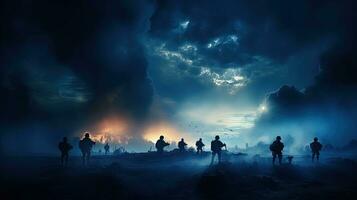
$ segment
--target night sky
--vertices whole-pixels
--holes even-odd
[[[261,142],[270,142],[277,134],[289,139],[291,148],[297,148],[308,143],[317,135],[324,144],[343,145],[356,138],[357,95],[356,2],[346,0],[304,0],[294,1],[274,0],[270,1],[232,0],[209,1],[205,0],[156,1],[108,0],[49,1],[45,0],[6,0],[0,2],[0,88],[1,152],[6,153],[51,153],[56,151],[56,145],[63,136],[68,136],[73,142],[87,130],[99,142],[124,145],[129,151],[147,151],[161,134],[169,141],[178,141],[183,136],[191,146],[200,136],[208,144],[217,133],[229,147],[251,145]]]

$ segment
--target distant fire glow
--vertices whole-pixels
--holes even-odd
[[[158,123],[150,125],[145,131],[144,135],[144,139],[145,139],[154,143],[158,140],[161,135],[165,136],[165,140],[170,142],[175,141],[177,142],[178,141],[183,137],[185,137],[185,140],[189,142],[193,142],[190,140],[192,140],[190,136],[189,138],[185,133],[179,131],[173,126],[166,122],[158,122]]]
[[[122,118],[118,117],[111,117],[104,119],[98,123],[92,132],[90,132],[91,136],[96,142],[103,143],[124,143],[127,141],[128,137],[128,133],[129,125],[127,121]]]

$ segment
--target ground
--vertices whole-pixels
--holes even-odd
[[[183,155],[173,154],[167,154],[160,156],[153,153],[145,153],[141,154],[125,154],[118,156],[94,156],[89,165],[85,167],[81,165],[80,157],[72,156],[67,167],[60,167],[58,157],[50,156],[43,156],[5,157],[1,165],[2,170],[1,183],[1,193],[2,199],[49,199],[53,200],[62,199],[167,199],[267,199],[345,199],[357,199],[357,162],[354,156],[332,156],[326,157],[318,164],[312,164],[308,157],[301,156],[296,158],[291,165],[285,163],[281,166],[272,166],[270,158],[235,154],[226,155],[222,164],[210,165],[210,157],[209,153],[199,156],[187,153]]]

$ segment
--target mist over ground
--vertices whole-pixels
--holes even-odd
[[[223,154],[223,164],[209,166],[210,158],[209,152],[198,156],[194,154],[169,154],[161,155],[144,153],[142,154],[129,154],[117,156],[94,156],[91,161],[91,165],[85,168],[81,164],[80,157],[72,156],[70,160],[70,166],[63,168],[58,166],[58,159],[54,157],[8,157],[2,161],[1,169],[4,173],[0,180],[5,183],[1,189],[3,197],[10,199],[26,199],[30,197],[38,199],[76,199],[80,198],[91,199],[206,199],[220,199],[224,198],[233,199],[239,198],[250,199],[285,199],[289,198],[300,199],[354,199],[356,194],[355,188],[356,174],[352,173],[356,166],[355,157],[336,158],[324,156],[320,164],[312,164],[309,157],[298,158],[292,165],[272,166],[270,157],[254,158],[250,156]]]

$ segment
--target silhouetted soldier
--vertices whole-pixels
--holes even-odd
[[[79,143],[79,147],[82,153],[82,159],[83,165],[88,164],[89,159],[91,154],[91,150],[93,146],[94,144],[95,146],[95,142],[91,140],[88,132],[86,132],[85,136]]]
[[[203,151],[203,146],[205,146],[203,142],[202,143],[202,138],[201,138],[196,142],[197,154],[204,152]]]
[[[272,151],[273,161],[272,161],[274,166],[276,158],[278,155],[279,163],[280,165],[282,161],[282,151],[284,147],[284,145],[281,141],[281,137],[279,136],[277,136],[275,141],[270,145],[270,150]]]
[[[61,152],[61,165],[63,165],[67,166],[67,165],[69,154],[68,154],[71,149],[73,148],[72,145],[71,145],[67,142],[67,138],[65,137],[63,137],[63,139],[58,145],[58,147]]]
[[[181,152],[185,152],[186,149],[185,149],[187,145],[187,143],[185,143],[183,137],[180,142],[178,142],[179,151]]]
[[[105,147],[104,145],[105,154],[106,156],[109,152],[109,150],[110,148],[108,143],[106,143]]]
[[[219,139],[221,138],[217,135],[216,137],[215,135],[215,141],[214,139],[211,143],[211,147],[212,155],[211,164],[213,164],[216,153],[218,156],[218,161],[220,164],[221,160],[221,155],[222,147],[226,146],[226,144],[222,143]]]
[[[164,141],[164,136],[160,136],[160,137],[159,141],[158,139],[155,145],[156,148],[158,153],[163,153],[164,149],[164,147],[169,146],[167,145],[171,145],[170,144]]]
[[[311,143],[310,144],[310,148],[312,152],[312,162],[314,162],[315,155],[317,160],[318,161],[319,161],[319,157],[320,153],[319,153],[322,148],[322,146],[320,142],[318,142],[318,138],[316,137],[315,137],[313,142]]]

